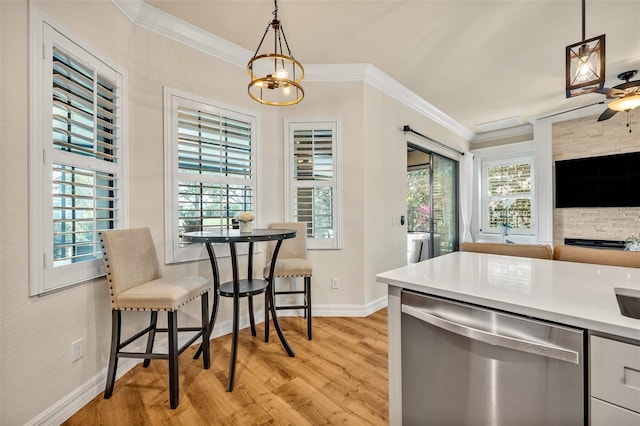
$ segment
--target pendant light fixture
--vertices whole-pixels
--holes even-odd
[[[582,41],[566,47],[566,97],[568,98],[598,91],[603,89],[605,80],[605,34],[586,40],[585,31],[585,0],[582,0]]]
[[[250,82],[248,86],[248,93],[251,98],[262,104],[273,106],[287,106],[299,103],[304,98],[304,91],[300,83],[304,75],[304,69],[300,62],[293,57],[286,38],[282,24],[278,19],[278,9],[277,0],[273,0],[275,8],[272,13],[274,18],[268,25],[254,55],[248,63],[247,67],[250,77]],[[274,36],[273,53],[260,54],[260,50],[268,34],[271,28]],[[283,49],[283,41],[286,48],[286,55]]]

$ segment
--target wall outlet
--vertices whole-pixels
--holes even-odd
[[[339,289],[339,279],[337,278],[332,278],[331,283],[331,288],[334,289]]]
[[[83,357],[84,353],[84,342],[83,338],[81,338],[71,343],[72,361],[72,363]]]

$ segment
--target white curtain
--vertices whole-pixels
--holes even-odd
[[[471,227],[472,207],[472,203],[474,190],[473,185],[473,155],[468,152],[462,156],[460,164],[460,184],[461,188],[460,195],[460,201],[462,225],[463,225],[461,242],[469,242],[473,241],[472,236],[470,231]]]

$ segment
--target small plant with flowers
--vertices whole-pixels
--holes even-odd
[[[239,222],[250,222],[254,220],[255,219],[255,215],[251,212],[250,211],[246,211],[244,212],[239,213],[235,216],[235,220]]]
[[[640,251],[640,236],[632,235],[626,239],[625,242],[625,251]]]

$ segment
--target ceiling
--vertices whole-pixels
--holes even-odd
[[[565,98],[565,46],[579,42],[582,36],[580,0],[440,0],[339,0],[280,0],[278,14],[293,54],[303,64],[337,64],[370,63],[475,134],[481,134],[478,124],[518,117],[525,123],[532,118],[591,104],[604,100],[603,95],[589,94],[569,99]],[[273,0],[144,0],[149,4],[253,52],[272,17]],[[640,69],[640,0],[586,0],[586,38],[606,34],[606,87],[620,84],[615,75],[630,69]]]

